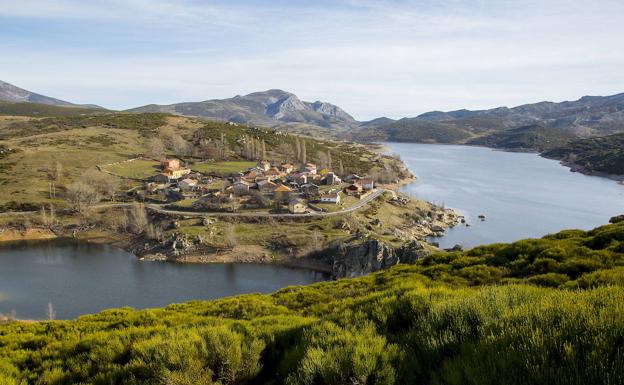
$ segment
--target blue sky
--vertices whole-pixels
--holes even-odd
[[[543,100],[571,100],[586,94],[603,95],[624,92],[624,48],[624,2],[620,0],[586,1],[566,0],[518,1],[493,0],[387,1],[349,0],[339,1],[308,1],[92,0],[0,0],[0,79],[39,93],[81,103],[94,103],[118,110],[150,103],[160,104],[228,97],[276,87],[293,92],[305,100],[325,100],[339,105],[359,119],[412,116],[426,111],[518,105]]]

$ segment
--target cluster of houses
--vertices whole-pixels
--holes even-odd
[[[308,163],[298,167],[290,163],[272,164],[268,161],[259,162],[258,165],[229,179],[231,186],[227,187],[227,191],[211,192],[208,186],[213,180],[202,175],[194,173],[188,168],[182,166],[178,159],[166,159],[162,164],[162,172],[153,178],[154,185],[167,185],[169,190],[177,194],[180,199],[191,196],[198,197],[213,195],[221,201],[224,195],[229,199],[244,199],[245,196],[260,195],[281,203],[287,203],[290,213],[304,213],[308,211],[310,203],[314,202],[330,204],[341,204],[341,191],[347,195],[359,197],[374,189],[374,183],[372,178],[363,178],[356,175],[346,176],[343,181],[338,175],[328,168],[317,169],[316,164]]]

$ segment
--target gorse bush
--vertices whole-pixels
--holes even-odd
[[[613,224],[588,232],[566,232],[535,240],[478,248],[465,253],[438,254],[413,265],[402,265],[364,277],[283,289],[271,295],[245,295],[213,301],[196,301],[150,310],[115,309],[69,321],[33,322],[13,322],[0,325],[0,384],[16,385],[115,384],[134,385],[249,384],[620,384],[624,381],[624,269],[621,265],[621,225]]]
[[[495,244],[473,248],[467,252],[442,253],[426,257],[417,264],[420,273],[434,279],[460,285],[476,285],[520,282],[549,287],[573,287],[588,288],[588,274],[596,273],[592,277],[602,277],[602,284],[621,282],[621,275],[617,273],[605,273],[613,269],[619,273],[619,267],[624,267],[624,221],[614,224],[603,226],[587,232],[579,230],[568,230],[539,239],[527,239],[508,244]]]

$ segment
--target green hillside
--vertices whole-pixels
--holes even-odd
[[[480,247],[465,253],[441,254],[424,259],[413,265],[403,265],[364,277],[283,289],[271,295],[245,295],[213,301],[198,301],[149,310],[115,309],[71,321],[11,322],[0,325],[0,383],[8,385],[37,384],[169,384],[173,385],[222,384],[621,384],[624,378],[624,222],[613,223],[590,231],[566,231],[540,239]]]
[[[603,173],[615,175],[624,175],[624,134],[615,134],[608,136],[574,141],[564,146],[553,149],[544,153],[545,157],[561,160],[586,172],[593,173]]]
[[[577,138],[576,136],[556,128],[548,127],[540,124],[533,125],[497,132],[471,140],[467,144],[479,145],[494,148],[519,151],[531,151],[540,152],[564,145]]]
[[[409,142],[424,143],[462,143],[473,136],[469,129],[462,128],[451,123],[443,122],[431,122],[413,118],[411,119],[402,119],[385,126],[368,128],[355,133],[354,137],[359,140],[376,141]]]

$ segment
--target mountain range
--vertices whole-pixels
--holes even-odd
[[[392,122],[362,129],[354,137],[361,140],[384,140],[410,142],[453,143],[483,145],[490,147],[518,150],[540,151],[574,139],[601,136],[624,132],[624,93],[604,97],[598,96],[585,96],[575,101],[567,101],[558,103],[544,102],[523,105],[511,108],[501,107],[485,110],[459,110],[447,112],[438,111],[428,112],[413,118],[405,118]]]
[[[127,112],[161,112],[254,125],[260,125],[314,135],[323,135],[347,140],[471,144],[520,151],[545,151],[579,139],[604,136],[624,132],[624,93],[610,96],[585,96],[575,101],[533,103],[510,108],[504,107],[482,110],[431,111],[414,117],[395,120],[383,117],[364,122],[358,121],[341,108],[331,103],[319,101],[311,102],[303,101],[294,94],[283,90],[274,89],[230,98],[162,105],[152,104],[127,110]],[[65,107],[79,105],[25,90],[0,80],[0,101],[37,103]]]
[[[127,110],[131,112],[164,112],[176,114],[222,120],[238,123],[277,127],[310,133],[319,129],[325,132],[339,132],[358,127],[360,123],[338,106],[322,101],[309,102],[300,100],[296,95],[282,90],[274,89],[266,91],[252,93],[244,96],[239,95],[229,99],[216,99],[197,102],[190,102],[167,105],[157,105],[153,104]]]

